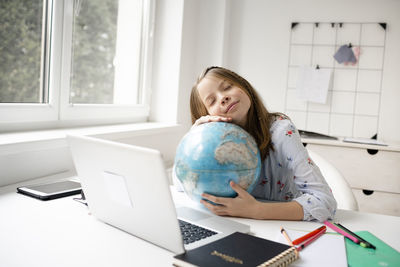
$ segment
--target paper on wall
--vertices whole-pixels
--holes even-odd
[[[305,101],[314,102],[324,104],[326,103],[328,90],[330,89],[331,85],[331,76],[332,71],[329,69],[316,69],[315,67],[307,66],[301,66],[299,70],[297,83],[296,88],[298,98]]]

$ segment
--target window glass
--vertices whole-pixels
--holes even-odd
[[[72,55],[69,102],[73,104],[138,104],[138,75],[141,38],[141,7],[141,1],[123,0],[118,1],[112,0],[80,0],[74,2],[74,7]]]
[[[46,102],[45,93],[42,86],[43,53],[42,37],[43,19],[43,0],[33,0],[29,1],[21,0],[14,0],[10,1],[0,0],[0,103],[42,103]]]

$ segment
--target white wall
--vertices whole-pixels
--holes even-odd
[[[249,80],[261,94],[268,108],[274,111],[284,111],[284,107],[289,48],[290,28],[291,22],[386,22],[388,26],[386,34],[386,49],[385,53],[380,119],[378,130],[378,136],[386,142],[395,142],[400,143],[400,107],[398,103],[400,96],[400,1],[392,0],[338,0],[334,1],[322,0],[303,0],[299,1],[289,0],[274,1],[270,0],[231,0],[229,45],[226,65],[237,71]]]
[[[155,42],[156,58],[154,62],[155,72],[153,83],[153,91],[151,121],[177,121],[187,129],[191,126],[189,104],[189,98],[191,89],[198,76],[204,68],[213,65],[223,65],[225,55],[224,51],[225,39],[227,35],[226,12],[229,8],[229,0],[216,1],[212,0],[191,0],[179,1],[170,0],[166,1],[157,1],[157,34]]]
[[[14,141],[11,145],[0,142],[0,186],[6,185],[67,171],[74,172],[74,167],[71,155],[65,137],[66,134],[81,135],[86,135],[128,144],[143,146],[160,150],[162,152],[166,165],[170,166],[173,161],[176,146],[184,132],[182,127],[165,124],[138,124],[129,126],[124,125],[109,127],[103,127],[62,130],[31,132],[4,135],[1,140],[9,138]]]
[[[179,80],[181,53],[183,14],[184,0],[166,0],[164,1],[156,1],[156,9],[153,64],[151,88],[151,102],[150,121],[176,122],[176,117],[178,106],[178,98]]]

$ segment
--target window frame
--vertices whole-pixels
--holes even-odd
[[[42,77],[41,82],[43,92],[48,92],[48,103],[0,103],[0,132],[50,128],[85,126],[104,124],[146,122],[150,112],[151,67],[153,48],[154,25],[155,11],[155,0],[142,0],[143,14],[148,14],[142,17],[142,30],[139,86],[141,104],[129,105],[105,104],[69,104],[69,88],[70,82],[73,14],[73,0],[48,0],[43,2],[48,12],[44,12],[43,35],[45,40],[42,45],[46,54],[42,54],[41,73]]]

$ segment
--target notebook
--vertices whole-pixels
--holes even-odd
[[[288,265],[297,259],[296,249],[290,246],[265,239],[247,234],[237,232],[228,236],[203,246],[179,255],[174,256],[174,266],[184,267],[189,266],[216,266],[220,267],[255,266],[286,266]]]
[[[246,233],[250,231],[250,226],[235,221],[186,207],[175,208],[172,198],[168,180],[161,153],[157,150],[124,144],[95,138],[79,136],[66,136],[78,176],[90,210],[93,216],[106,223],[175,253],[182,253],[187,249],[192,249],[219,239],[237,231]],[[203,239],[190,240],[189,244],[184,244],[178,219],[204,228]]]
[[[349,267],[361,266],[365,267],[372,266],[385,266],[389,267],[393,266],[400,266],[400,253],[396,250],[369,232],[367,231],[360,231],[355,233],[376,247],[376,250],[369,248],[365,248],[353,242],[346,238],[346,244],[347,258]]]

